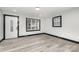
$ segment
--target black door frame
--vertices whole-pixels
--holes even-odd
[[[5,30],[6,32],[5,27],[6,29],[5,24],[5,16],[16,17],[18,18],[17,25],[17,37],[19,37],[19,16],[12,15],[4,14],[3,15],[3,40],[5,40]]]

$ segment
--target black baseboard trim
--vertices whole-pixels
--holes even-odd
[[[46,33],[37,33],[37,34],[25,35],[16,37],[18,38],[30,36],[39,35],[44,34]],[[4,37],[1,41],[0,39],[0,43],[4,41],[5,39]],[[10,38],[13,39],[17,39],[15,38]]]
[[[72,42],[77,43],[79,44],[79,42],[66,38],[61,37],[54,35],[46,33],[36,33],[38,34],[33,34],[29,35],[19,36],[19,38],[22,37],[31,36],[44,34],[51,36],[62,39],[68,41]]]
[[[46,33],[39,33],[35,34],[27,35],[19,36],[18,38],[31,36],[44,34],[51,36],[62,39],[68,41],[75,43],[78,43],[79,45],[79,42],[66,38],[54,35]],[[0,42],[0,43],[5,40],[3,38]]]
[[[62,39],[68,41],[72,42],[77,43],[79,44],[79,42],[72,40],[67,38],[61,37],[54,35],[46,33],[43,33],[50,36],[51,36]]]
[[[46,34],[44,33],[39,33],[35,34],[27,35],[19,36],[19,38],[23,37],[32,36],[37,35]]]
[[[0,39],[0,43],[5,40],[3,38],[1,41]]]

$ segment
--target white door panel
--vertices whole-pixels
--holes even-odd
[[[5,16],[5,39],[12,38],[16,38],[17,36],[17,24],[18,18],[16,17],[9,16]]]

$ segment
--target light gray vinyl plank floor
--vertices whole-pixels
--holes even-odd
[[[0,44],[0,52],[78,52],[79,50],[79,44],[68,41],[62,39],[47,35],[43,34],[39,35],[37,35],[24,37],[13,39],[9,39],[5,40],[1,43]]]

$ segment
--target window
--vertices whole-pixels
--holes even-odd
[[[53,27],[62,27],[62,16],[55,16],[54,18],[53,16],[52,23]]]
[[[27,18],[26,19],[26,31],[39,31],[40,29],[40,20],[39,19]]]

